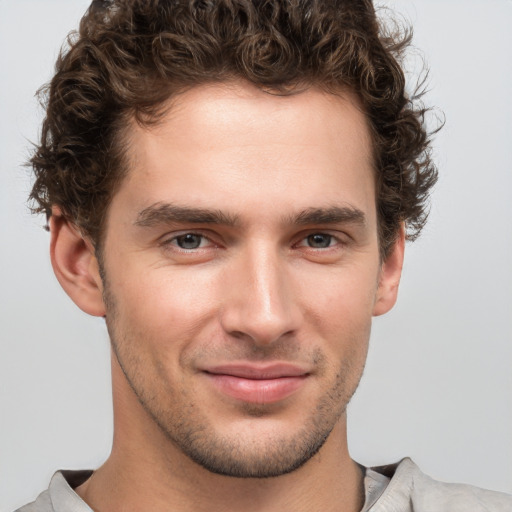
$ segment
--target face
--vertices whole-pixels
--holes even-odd
[[[352,95],[332,96],[314,89],[289,97],[273,96],[243,84],[199,86],[179,96],[159,125],[146,129],[133,123],[128,132],[130,170],[110,206],[102,258],[106,319],[115,355],[127,381],[148,415],[175,448],[212,472],[241,477],[264,477],[288,473],[310,460],[344,418],[344,410],[359,382],[366,356],[372,316],[383,302],[383,269],[379,258],[374,181],[368,128]]]

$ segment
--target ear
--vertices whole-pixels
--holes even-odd
[[[387,313],[393,307],[396,302],[403,264],[405,241],[405,228],[402,223],[399,234],[388,256],[382,263],[379,277],[379,281],[374,308],[373,315],[378,316]]]
[[[98,262],[91,242],[82,235],[75,225],[63,216],[61,210],[57,207],[53,207],[49,222],[51,237],[50,252],[53,269],[58,280],[62,287],[79,308],[92,316],[104,316],[106,311],[103,302],[103,291]]]

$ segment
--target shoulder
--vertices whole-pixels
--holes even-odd
[[[386,490],[375,505],[371,508],[371,512],[382,512],[390,510],[404,512],[499,512],[512,511],[512,495],[482,489],[469,485],[438,482],[422,472],[411,459],[405,458],[399,464],[372,469],[378,472],[389,476],[391,480]]]
[[[49,488],[41,493],[34,502],[28,504],[16,510],[15,512],[92,512],[90,508],[80,498],[73,489],[85,481],[93,472],[89,470],[81,470],[79,471],[57,471],[53,476],[50,483]]]
[[[16,510],[15,512],[55,512],[51,502],[50,494],[48,490],[46,490],[39,495],[35,501],[24,506]]]

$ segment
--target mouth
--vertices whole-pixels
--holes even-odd
[[[215,366],[203,370],[204,375],[208,378],[217,391],[234,399],[253,404],[269,404],[278,402],[289,397],[298,391],[304,384],[310,374],[305,370],[296,365],[280,363],[265,366],[250,364],[236,364]]]

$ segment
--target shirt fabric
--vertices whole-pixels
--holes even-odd
[[[365,502],[362,512],[512,512],[512,495],[481,489],[470,485],[445,483],[434,480],[420,471],[412,459],[406,458],[399,463],[375,468],[366,468],[364,480],[365,494]],[[86,481],[93,471],[58,471],[53,475],[48,489],[39,495],[35,501],[14,512],[91,512],[91,508],[72,490]]]

